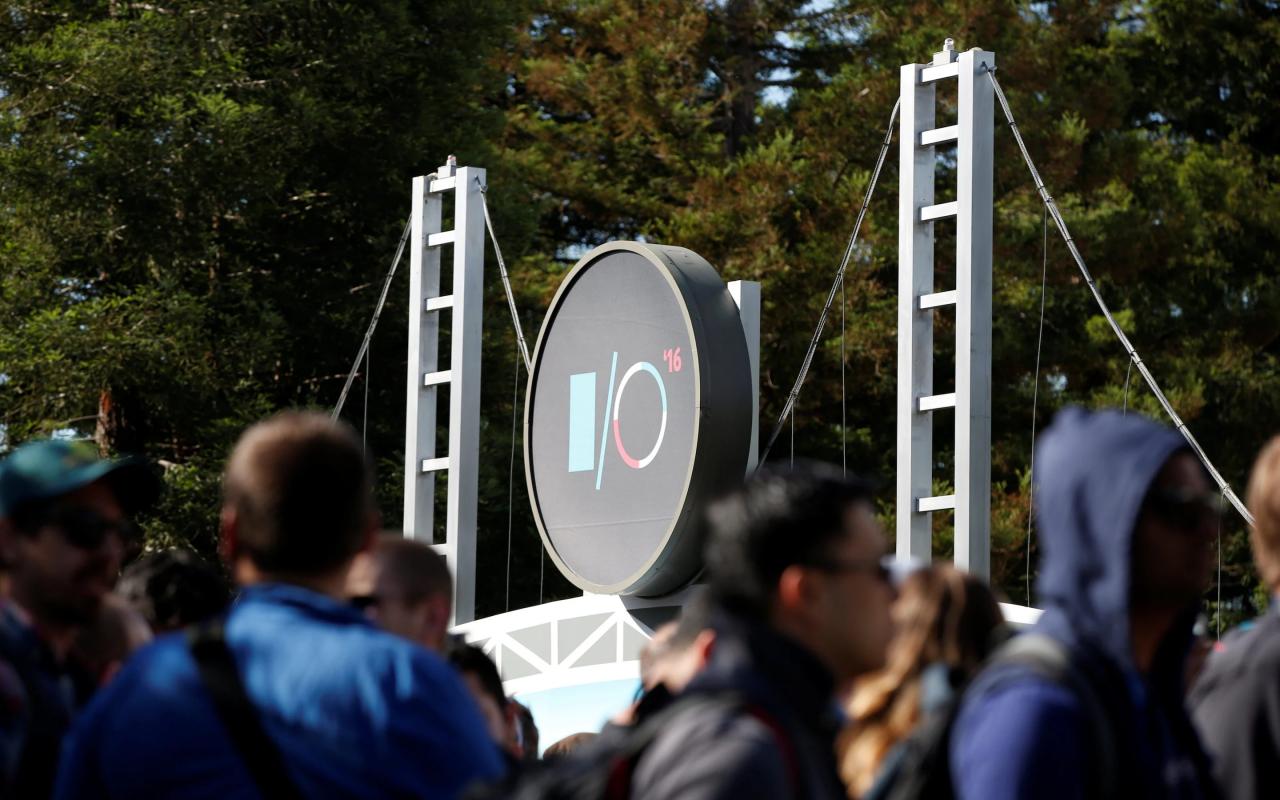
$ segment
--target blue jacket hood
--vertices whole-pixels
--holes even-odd
[[[1070,644],[1096,647],[1125,668],[1133,669],[1128,615],[1132,537],[1143,501],[1161,467],[1188,444],[1177,432],[1140,415],[1108,411],[1093,413],[1072,406],[1061,411],[1038,441],[1036,464],[1036,509],[1041,551],[1041,573],[1036,587],[1046,613],[1038,628]]]

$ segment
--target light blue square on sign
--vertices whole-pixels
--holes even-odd
[[[595,463],[594,457],[596,441],[595,436],[596,372],[570,374],[568,442],[568,472],[590,471],[594,469]]]

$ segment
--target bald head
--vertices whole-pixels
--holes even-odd
[[[344,567],[367,542],[370,526],[375,520],[371,483],[371,471],[358,436],[347,426],[315,412],[286,412],[254,425],[243,434],[230,456],[224,480],[224,531],[231,524],[237,549],[261,571],[301,575],[326,573]]]

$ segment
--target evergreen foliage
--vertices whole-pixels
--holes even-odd
[[[104,450],[142,450],[168,464],[169,496],[147,528],[155,543],[189,541],[211,551],[221,458],[241,426],[279,407],[334,403],[404,221],[410,176],[431,171],[448,153],[489,170],[491,206],[531,338],[562,274],[584,250],[613,238],[641,238],[691,247],[732,278],[763,282],[762,436],[774,425],[830,286],[898,92],[898,65],[927,60],[946,38],[991,50],[1028,145],[1108,301],[1172,401],[1230,482],[1242,488],[1254,452],[1280,425],[1277,101],[1273,91],[1280,31],[1276,4],[1246,0],[1035,2],[720,0],[519,0],[363,3],[195,0],[176,4],[12,2],[0,21],[0,414],[7,444],[68,428],[96,437]],[[1121,405],[1159,417],[1159,408],[1103,322],[1065,248],[1050,229],[1017,149],[998,114],[993,391],[993,579],[1016,602],[1025,602],[1030,451],[1042,268],[1047,286],[1036,426],[1064,404]],[[891,152],[846,281],[843,347],[838,312],[828,327],[795,418],[795,450],[883,477],[894,474],[896,364],[896,152]],[[512,507],[511,607],[569,593],[551,566],[544,581],[517,451],[510,483],[513,398],[522,408],[523,382],[498,281],[489,280],[484,370],[479,613],[505,610],[508,508]],[[344,415],[366,433],[379,460],[381,501],[390,527],[399,526],[404,382],[404,283],[397,283],[373,348],[367,422],[359,380]],[[1222,596],[1231,619],[1247,614],[1256,586],[1242,527],[1234,520],[1224,531]],[[937,389],[947,391],[949,324],[939,314]],[[949,287],[949,233],[939,224],[938,287]],[[935,520],[938,553],[950,549],[949,519]],[[847,430],[841,427],[841,352],[848,389]],[[955,178],[944,158],[937,185],[944,200]],[[948,442],[951,425],[938,414],[934,443]],[[790,435],[785,431],[772,457],[787,457]],[[946,447],[935,475],[950,474]]]

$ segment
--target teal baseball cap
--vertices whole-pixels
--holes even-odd
[[[158,498],[161,487],[160,478],[146,460],[135,457],[101,459],[92,442],[54,439],[29,443],[15,450],[0,463],[0,518],[7,517],[23,505],[55,498],[100,480],[107,484],[127,515],[147,508]]]

